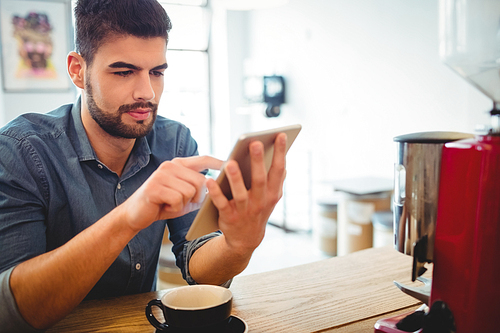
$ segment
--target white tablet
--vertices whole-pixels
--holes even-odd
[[[277,135],[283,132],[287,134],[287,140],[286,153],[301,130],[301,125],[297,124],[263,131],[249,133],[241,135],[237,141],[228,159],[237,161],[241,170],[245,185],[249,189],[251,185],[251,168],[249,152],[249,144],[254,141],[261,141],[264,145],[264,158],[266,170],[269,171],[272,161],[274,149],[274,142]],[[186,240],[192,240],[207,234],[218,230],[218,220],[219,214],[209,195],[207,195],[186,236]],[[223,166],[219,175],[216,180],[222,191],[228,199],[232,198],[230,186],[225,174]]]

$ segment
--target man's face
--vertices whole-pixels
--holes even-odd
[[[158,105],[163,89],[163,74],[167,66],[166,61],[166,44],[165,39],[159,37],[146,39],[128,36],[115,39],[101,46],[95,55],[92,65],[85,70],[85,103],[83,107],[102,130],[115,137],[126,138],[136,138],[144,136],[150,131],[155,121]]]

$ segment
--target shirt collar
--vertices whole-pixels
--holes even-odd
[[[71,110],[73,123],[74,132],[70,131],[68,134],[74,145],[80,161],[97,160],[97,157],[92,147],[85,131],[81,117],[81,97],[80,95],[74,103]]]
[[[146,137],[141,137],[136,140],[134,147],[131,153],[123,171],[122,179],[128,178],[132,176],[149,163],[151,151]]]

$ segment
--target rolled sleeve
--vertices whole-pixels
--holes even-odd
[[[182,270],[184,275],[184,279],[191,285],[197,284],[195,280],[191,276],[189,270],[189,263],[191,258],[195,251],[205,244],[208,241],[213,238],[220,236],[222,234],[219,232],[213,232],[215,233],[208,234],[192,241],[185,243],[183,249],[183,256],[185,259],[184,263],[185,265],[184,269]],[[233,279],[231,279],[220,285],[227,288],[229,288]]]
[[[19,311],[10,287],[10,277],[14,267],[0,273],[0,326],[2,332],[10,332],[14,333],[21,332],[43,332],[32,327],[24,320]]]

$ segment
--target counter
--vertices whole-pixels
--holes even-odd
[[[419,301],[403,293],[393,284],[393,279],[408,285],[419,286],[420,282],[411,282],[412,258],[397,251],[391,247],[369,249],[312,263],[251,275],[235,277],[231,289],[234,297],[232,313],[246,321],[250,332],[373,332],[373,326],[378,319],[413,311],[421,305]],[[159,298],[167,291],[163,290],[154,292],[107,299],[86,301],[81,304],[68,316],[47,332],[156,332],[145,317],[145,308],[150,299]],[[432,278],[432,268],[423,275]]]

